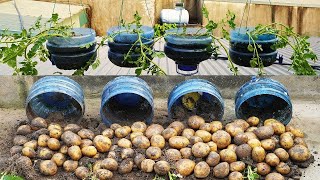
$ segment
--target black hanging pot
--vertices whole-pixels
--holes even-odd
[[[84,67],[89,63],[91,63],[95,60],[97,55],[96,48],[96,43],[95,36],[96,38],[96,33],[93,29],[89,28],[73,28],[72,30],[73,36],[69,37],[52,37],[47,41],[46,46],[49,52],[50,57],[50,61],[60,69],[68,70],[75,69],[80,69]]]
[[[212,37],[204,33],[206,33],[205,29],[193,28],[178,28],[174,29],[166,30],[166,38],[165,36],[166,44],[164,50],[166,56],[175,61],[177,66],[177,73],[184,75],[190,75],[198,73],[198,64],[202,61],[206,60],[210,58],[212,54],[208,49],[211,45],[212,41]]]
[[[231,31],[230,34],[230,47],[229,52],[231,60],[236,64],[240,66],[251,67],[250,62],[253,57],[253,52],[249,51],[248,49],[248,45],[251,44],[253,45],[252,41],[248,35],[247,32],[253,31],[255,29],[253,28],[248,28],[242,27],[244,28],[237,28]],[[277,42],[277,38],[275,35],[271,34],[262,34],[264,35],[259,35],[255,40],[256,44],[261,46],[262,50],[259,47],[258,50],[259,56],[262,62],[265,67],[272,65],[276,60],[277,56],[277,52],[273,47],[273,45]]]
[[[131,61],[137,61],[141,55],[139,51],[140,51],[141,45],[140,43],[135,43],[138,41],[139,37],[138,33],[137,33],[133,31],[137,29],[136,25],[131,25],[130,27],[118,26],[117,26],[110,28],[107,32],[108,36],[112,38],[114,40],[108,42],[109,49],[108,53],[108,57],[111,62],[116,65],[122,67],[137,67],[141,65],[138,63],[128,62],[125,58],[125,57],[131,49],[130,58],[131,56]],[[142,44],[148,47],[152,48],[152,47],[154,43],[153,37],[154,39],[154,31],[152,27],[147,26],[143,26],[139,28],[142,31],[141,36],[141,40]],[[148,57],[151,58],[151,56]]]

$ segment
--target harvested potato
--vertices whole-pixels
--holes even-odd
[[[50,138],[49,140],[48,138],[47,145],[51,150],[59,150],[61,146],[60,142],[58,142],[60,141],[54,138]]]
[[[237,145],[233,144],[229,144],[231,145],[228,145],[227,149],[229,149],[235,152],[237,147]]]
[[[81,130],[81,127],[79,125],[75,124],[69,124],[65,126],[63,130],[64,132],[68,131],[72,131],[70,132],[76,133]]]
[[[311,154],[309,149],[302,145],[296,145],[292,147],[288,152],[291,159],[292,160],[298,162],[303,162],[307,160],[311,157]]]
[[[53,151],[49,150],[51,149],[45,148],[42,148],[38,149],[38,156],[37,154],[38,158],[39,158],[43,160],[47,160],[51,159],[53,155]]]
[[[76,145],[80,145],[81,143],[81,137],[74,133],[75,132],[70,131],[66,131],[62,134],[61,138],[64,143],[69,146]],[[64,128],[66,129],[67,126]],[[69,128],[67,128],[67,129],[71,129]]]
[[[19,155],[22,151],[23,147],[21,146],[13,146],[10,150],[10,155],[12,156],[19,153]]]
[[[121,174],[131,173],[130,172],[132,171],[133,167],[133,160],[130,158],[126,158],[128,159],[124,159],[120,164],[118,168],[118,172]]]
[[[63,163],[63,167],[66,172],[73,172],[77,169],[78,165],[78,161],[68,160],[67,160]]]
[[[268,164],[264,162],[259,162],[261,163],[257,163],[256,168],[257,166],[257,173],[260,175],[264,176],[270,173],[271,169],[271,168]]]
[[[130,140],[132,141],[135,137],[139,136],[143,136],[144,134],[141,132],[134,132],[130,134]]]
[[[219,154],[220,156],[220,160],[223,162],[228,162],[229,164],[233,162],[237,161],[237,156],[235,152],[231,150],[227,149],[222,149],[224,150],[221,150]]]
[[[49,136],[52,138],[60,139],[61,135],[62,135],[62,131],[59,129],[53,129],[49,131]]]
[[[43,160],[45,161],[41,161],[39,166],[40,172],[44,175],[48,176],[52,176],[56,174],[58,170],[58,167],[57,166],[53,161],[49,160]]]
[[[257,137],[261,140],[267,139],[272,137],[271,136],[274,134],[274,131],[272,127],[270,126],[262,126],[257,129],[253,131]]]
[[[272,127],[274,130],[274,134],[279,135],[283,134],[285,131],[285,127],[281,122],[277,121],[265,121],[264,124],[265,126],[269,126],[268,125]]]
[[[261,162],[265,159],[266,153],[264,149],[265,148],[259,147],[254,147],[252,150],[252,159],[257,162]]]
[[[250,127],[249,123],[242,119],[237,119],[232,122],[233,123],[238,126],[239,126],[244,130],[242,131],[246,131],[246,129]]]
[[[93,145],[93,141],[89,139],[82,139],[81,141],[80,148],[82,149],[84,147],[88,146],[92,146]]]
[[[134,158],[134,162],[139,169],[141,168],[141,163],[145,158],[145,156],[144,155],[139,153],[140,154],[137,154]]]
[[[299,137],[295,137],[297,138],[294,138],[294,145],[302,145],[308,148],[308,146],[303,138]]]
[[[150,142],[148,138],[144,136],[139,136],[135,137],[132,141],[132,143],[135,147],[143,149],[147,149],[150,145]]]
[[[230,163],[230,171],[235,172],[233,171],[241,172],[245,169],[246,165],[244,162],[240,161],[238,161]]]
[[[276,146],[276,142],[272,139],[265,139],[261,141],[261,147],[268,151],[270,150],[274,150]]]
[[[193,173],[195,165],[195,162],[189,159],[180,159],[180,160],[176,162],[175,167],[176,167],[176,171],[181,175],[184,176],[184,177],[189,175]]]
[[[199,129],[201,125],[205,123],[205,121],[202,117],[195,115],[191,116],[188,118],[188,119],[187,123],[190,128],[195,129]]]
[[[72,146],[68,148],[68,154],[72,160],[77,161],[82,157],[82,153],[80,147],[78,146]]]
[[[95,174],[96,174],[96,175],[99,180],[103,180],[112,179],[113,175],[114,174],[110,171],[106,169],[101,169],[97,170]]]
[[[28,158],[32,158],[36,157],[36,153],[34,149],[30,147],[23,147],[22,151],[22,155],[25,156],[30,157]]]
[[[48,125],[45,119],[44,119],[40,117],[37,117],[32,120],[31,121],[31,127],[33,130],[37,130],[43,128],[47,128],[48,126]]]
[[[235,139],[233,139],[235,144],[238,145],[244,144],[248,142],[248,138],[246,134],[244,133],[240,133],[238,134],[233,138]]]
[[[225,131],[231,135],[233,137],[234,137],[238,134],[240,133],[244,133],[243,127],[234,123],[230,123],[225,126]]]
[[[121,138],[117,143],[119,147],[126,148],[131,148],[132,146],[132,144],[130,140],[123,138]]]
[[[59,124],[55,123],[51,123],[49,124],[47,129],[49,130],[47,131],[50,131],[54,129],[57,129],[61,131],[63,130],[61,126]]]
[[[251,126],[257,126],[258,125],[260,121],[258,117],[252,116],[253,117],[249,117],[247,120],[247,123]]]
[[[294,136],[295,137],[299,137],[303,138],[304,136],[304,132],[303,134],[302,130],[299,129],[294,127],[291,125],[287,125],[286,128],[286,132],[291,132]]]
[[[208,176],[210,173],[210,166],[204,161],[200,161],[202,162],[197,163],[194,168],[194,174],[196,178],[204,178],[208,177]]]
[[[175,137],[171,137],[169,140],[169,143],[170,147],[177,148],[175,149],[180,149],[185,147],[189,145],[190,142],[189,141],[186,137],[180,136],[173,136]]]
[[[238,172],[234,171],[236,172],[231,172],[228,177],[229,180],[243,180],[243,176],[242,173]]]
[[[291,169],[289,165],[283,162],[280,162],[276,167],[277,172],[278,172],[283,175],[286,175],[290,173]]]
[[[114,137],[114,130],[110,128],[105,129],[102,133],[102,135],[103,135],[111,139]]]
[[[121,127],[115,130],[115,133],[114,133],[117,138],[123,138],[127,136],[131,132],[131,128],[127,126],[122,126],[124,127]]]
[[[195,132],[193,129],[187,128],[188,129],[184,129],[182,133],[182,137],[183,136],[189,139],[193,136],[194,136]]]
[[[83,166],[78,167],[75,171],[75,175],[80,179],[84,179],[88,177],[90,172],[89,173],[89,169]]]
[[[288,149],[292,148],[294,144],[294,140],[293,139],[289,134],[285,133],[283,133],[282,135],[281,133],[280,140],[280,144],[284,149]]]
[[[19,126],[16,132],[17,135],[26,135],[31,133],[32,131],[31,126],[27,125],[22,125],[20,126]]]
[[[68,146],[65,145],[61,146],[60,150],[58,151],[63,154],[67,154],[68,148]]]
[[[93,164],[92,171],[95,172],[100,169],[102,169],[101,164],[102,164],[102,160],[99,160],[97,161]]]
[[[85,156],[90,157],[94,157],[97,153],[97,149],[93,146],[86,146],[81,149],[81,153]]]
[[[257,139],[252,139],[248,141],[247,144],[252,148],[261,146],[261,142]]]
[[[66,158],[64,154],[60,153],[57,153],[53,155],[51,159],[57,166],[62,166],[63,164],[66,160]]]
[[[110,148],[112,144],[111,140],[107,137],[102,135],[98,135],[94,138],[93,143],[94,145],[99,152],[104,153],[102,152],[107,152]]]
[[[159,161],[154,164],[154,169],[155,173],[161,176],[164,175],[168,174],[168,173],[170,170],[170,164],[168,162],[164,161]]]
[[[244,132],[252,132],[258,128],[259,127],[250,127]]]
[[[236,154],[239,159],[250,158],[252,153],[252,148],[247,144],[243,144],[239,146],[238,145],[235,152]]]
[[[167,140],[171,138],[172,137],[177,136],[178,133],[177,132],[174,128],[167,128],[162,131],[162,136]]]
[[[150,139],[153,135],[161,135],[161,134],[164,129],[161,125],[157,124],[152,124],[146,129],[145,134],[145,136]]]
[[[207,143],[207,142],[211,141],[212,137],[212,136],[208,131],[202,130],[198,130],[195,132],[195,136],[196,136],[200,137],[203,141],[203,142]]]
[[[200,158],[206,157],[210,152],[210,148],[207,144],[202,142],[199,142],[195,144],[192,147],[192,153],[195,157]]]
[[[161,156],[161,152],[162,152],[160,148],[158,147],[151,147],[153,146],[149,147],[146,151],[146,156],[151,159],[154,160],[156,160],[160,158]]]
[[[199,142],[203,142],[202,138],[201,138],[197,136],[192,136],[189,140],[191,145],[193,145]]]
[[[224,178],[228,176],[229,172],[229,164],[227,162],[223,162],[221,163],[220,163],[213,168],[213,171],[214,177],[220,178]]]
[[[117,129],[122,127],[120,124],[114,123],[112,124],[111,124],[110,128],[115,131]]]
[[[212,141],[211,141],[207,143],[208,147],[209,145],[210,151],[215,151],[216,152],[218,148],[217,149],[217,144]]]
[[[206,159],[206,163],[210,166],[213,167],[217,165],[220,161],[220,156],[217,152],[211,151],[213,152],[210,152]]]
[[[185,128],[184,124],[181,122],[179,121],[175,121],[171,123],[168,127],[168,128],[172,128],[176,130],[177,134],[180,135]]]
[[[258,137],[252,132],[245,132],[245,134],[248,138],[248,140],[254,139],[258,139]]]
[[[284,180],[284,178],[281,174],[277,173],[271,173],[267,175],[265,179],[266,180]]]
[[[212,130],[213,125],[210,123],[205,123],[199,126],[201,127],[198,129],[203,130],[204,130],[208,132],[211,132]]]
[[[192,149],[187,147],[185,148],[180,149],[180,152],[182,156],[182,158],[187,159],[189,159],[192,155]]]
[[[32,167],[33,165],[33,164],[32,160],[28,157],[24,156],[21,156],[15,161],[19,164],[23,164],[27,167]]]
[[[231,142],[231,138],[230,134],[225,131],[221,130],[219,130],[213,134],[212,137],[212,141],[216,143],[218,148],[221,149],[226,148]]]
[[[182,157],[180,151],[176,149],[168,149],[167,151],[166,149],[165,156],[166,156],[168,160],[173,161],[177,161],[181,159]]]
[[[152,136],[150,140],[151,146],[158,147],[161,149],[163,149],[165,146],[165,140],[163,136],[159,135],[155,135],[153,136]]]
[[[95,135],[94,132],[90,131],[92,130],[86,129],[81,129],[77,134],[83,139],[88,139],[92,140],[93,139]]]
[[[134,150],[130,148],[125,148],[121,150],[121,154],[120,154],[122,159],[131,158],[133,158],[134,154]]]
[[[211,133],[214,133],[218,131],[218,130],[222,130],[223,128],[223,124],[219,121],[213,121],[210,123],[212,126]]]
[[[103,160],[102,159],[100,166],[102,167],[100,168],[106,169],[112,171],[116,171],[118,168],[118,163],[115,159],[111,158],[107,158]]]
[[[131,127],[132,132],[140,132],[144,133],[146,131],[147,127],[147,126],[144,122],[138,121],[139,122],[134,122]]]
[[[14,145],[20,146],[23,145],[28,142],[28,138],[26,136],[18,135],[14,137],[13,141]]]
[[[50,138],[48,135],[44,134],[40,135],[38,138],[38,143],[37,141],[38,145],[38,146],[42,147],[46,147],[47,146],[47,142]]]
[[[117,157],[117,155],[115,151],[109,151],[108,154],[107,158],[112,158],[116,159]]]
[[[144,159],[141,163],[141,170],[144,172],[148,172],[148,173],[152,172],[155,164],[154,160],[150,159]]]
[[[268,153],[265,158],[265,162],[269,165],[272,166],[276,166],[280,163],[280,159],[275,155],[277,154],[272,153]]]
[[[285,149],[281,148],[277,148],[274,152],[280,160],[285,162],[286,161],[289,159],[289,154],[288,153]]]
[[[24,147],[29,147],[33,149],[37,149],[37,141],[36,140],[32,140],[27,142],[24,144]]]

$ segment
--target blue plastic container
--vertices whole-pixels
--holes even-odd
[[[131,124],[136,121],[144,121],[149,125],[152,121],[154,113],[153,94],[151,89],[146,82],[141,79],[137,77],[125,76],[120,76],[111,81],[107,83],[103,90],[102,95],[100,114],[102,119],[105,124],[109,126],[113,123],[127,124]]]
[[[84,98],[83,90],[79,84],[71,79],[61,76],[47,76],[36,81],[31,88],[28,95],[26,102],[26,113],[28,118],[31,119],[38,117],[47,118],[50,114],[55,113],[60,113],[67,119],[77,119],[81,118],[84,113],[85,109]]]
[[[130,28],[119,26],[112,27],[107,31],[107,35],[113,37],[114,42],[117,43],[131,44],[135,43],[138,39],[138,34],[133,32],[134,29],[136,29],[136,25],[131,25]],[[141,39],[143,43],[148,42],[153,39],[154,35],[154,29],[151,27],[147,26],[143,26],[139,28],[144,32],[141,35]]]
[[[187,94],[195,92],[198,92],[201,96],[198,102],[205,102],[206,105],[198,107],[192,113],[199,115],[209,121],[216,120],[222,120],[224,112],[224,101],[219,91],[214,84],[206,80],[200,79],[191,79],[182,82],[175,87],[171,92],[168,99],[168,111],[169,119],[179,119],[185,117],[179,117],[175,111],[177,109],[184,109],[184,111],[188,111],[183,106],[182,101],[182,97]]]
[[[89,43],[93,43],[97,41],[95,39],[96,35],[96,31],[90,28],[73,28],[72,31],[74,34],[74,36],[70,37],[53,37],[48,40],[48,42],[51,46],[63,48],[76,47],[84,46],[85,45]]]
[[[246,119],[252,116],[258,117],[263,121],[269,118],[273,118],[279,120],[285,125],[289,123],[292,117],[292,106],[289,94],[285,87],[280,83],[276,81],[269,78],[259,78],[253,77],[250,81],[243,85],[237,93],[235,99],[235,110],[237,118]]]

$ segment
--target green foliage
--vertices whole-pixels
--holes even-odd
[[[0,173],[0,180],[24,180],[24,178],[20,177],[21,176],[5,173]]]
[[[257,174],[257,169],[255,168],[256,169],[252,169],[252,168],[249,164],[246,169],[244,171],[244,179],[253,180],[258,180],[260,177],[258,173]]]

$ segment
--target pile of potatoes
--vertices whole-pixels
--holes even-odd
[[[166,129],[158,124],[152,124],[148,126],[143,122],[136,122],[129,126],[122,126],[118,124],[113,124],[98,134],[88,129],[84,129],[75,124],[69,124],[63,127],[55,123],[48,124],[46,120],[38,117],[32,120],[30,124],[22,125],[17,129],[17,134],[14,138],[14,145],[11,149],[11,155],[21,153],[31,165],[40,159],[39,170],[43,175],[50,176],[55,175],[60,167],[65,171],[74,173],[79,179],[83,179],[94,176],[102,180],[112,178],[115,171],[122,175],[138,169],[147,173],[153,172],[161,176],[167,175],[169,171],[185,177],[193,174],[197,178],[215,177],[220,178],[228,178],[232,180],[244,179],[243,173],[247,165],[246,161],[252,159],[259,175],[264,176],[266,180],[276,179],[280,180],[291,171],[288,161],[295,162],[305,162],[310,158],[311,154],[304,140],[304,135],[302,131],[290,125],[286,126],[274,119],[268,119],[262,122],[256,117],[251,117],[246,120],[238,119],[224,126],[220,121],[207,122],[199,116],[189,116],[188,122],[173,121]],[[92,166],[80,164],[81,159],[86,157],[94,160]],[[30,140],[27,135],[40,130],[37,139]]]

